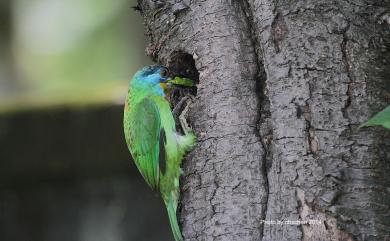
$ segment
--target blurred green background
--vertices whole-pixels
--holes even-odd
[[[130,8],[136,1],[122,0],[111,1],[105,0],[16,0],[10,1],[2,0],[1,7],[1,77],[0,81],[2,106],[19,103],[19,107],[64,104],[68,104],[122,101],[129,78],[132,73],[149,62],[144,53],[145,39],[142,27],[141,18]]]
[[[142,18],[130,7],[137,4],[132,0],[1,0],[0,5],[0,241],[79,241],[172,240],[164,208],[158,195],[152,192],[143,181],[131,161],[122,135],[122,109],[129,79],[136,70],[151,63],[144,53],[147,41],[143,33]]]

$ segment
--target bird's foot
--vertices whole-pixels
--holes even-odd
[[[193,131],[191,127],[189,125],[186,118],[187,117],[187,113],[189,109],[189,108],[193,102],[194,97],[192,96],[186,96],[181,100],[179,101],[178,105],[174,108],[173,112],[174,116],[176,114],[177,116],[177,113],[175,113],[176,108],[178,107],[180,111],[184,105],[184,107],[179,116],[179,121],[182,129],[185,134],[193,133]]]
[[[175,106],[172,111],[173,117],[174,115],[175,120],[178,120],[179,116],[182,111],[187,100],[193,98],[192,96],[187,96],[189,95],[185,96],[181,99],[180,100]]]

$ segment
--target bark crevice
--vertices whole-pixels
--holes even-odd
[[[270,144],[272,140],[272,128],[269,121],[270,116],[269,107],[269,100],[266,94],[266,75],[263,61],[261,61],[261,55],[262,56],[260,43],[256,37],[256,30],[254,20],[253,12],[250,5],[249,1],[245,0],[239,2],[240,3],[244,12],[251,37],[251,41],[255,51],[256,63],[256,68],[257,70],[255,78],[256,82],[256,94],[259,102],[258,115],[256,130],[256,135],[259,136],[260,141],[264,150],[264,153],[260,160],[261,164],[261,172],[263,176],[264,182],[264,188],[266,192],[264,197],[264,201],[262,209],[262,214],[260,218],[261,222],[260,241],[263,237],[264,227],[264,222],[266,218],[268,198],[269,194],[268,169],[267,164],[268,163],[272,165],[272,160],[270,157],[271,153],[270,148]]]
[[[342,54],[342,59],[343,63],[345,66],[345,70],[348,78],[347,89],[346,94],[347,98],[345,102],[345,106],[342,109],[343,114],[344,118],[348,119],[348,108],[350,107],[352,100],[352,86],[354,82],[351,71],[352,65],[351,67],[351,63],[348,57],[348,41],[352,41],[348,39],[348,35],[347,33],[350,27],[350,24],[348,20],[345,30],[342,31],[342,35],[343,37],[342,41],[340,45]]]

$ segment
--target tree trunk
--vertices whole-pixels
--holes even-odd
[[[359,125],[390,102],[390,2],[369,0],[345,1],[318,0],[306,1],[219,1],[163,1],[141,0],[139,5],[150,40],[150,45],[147,51],[155,60],[171,67],[181,74],[200,73],[196,99],[189,118],[198,137],[197,145],[184,162],[184,176],[181,183],[182,193],[181,224],[185,240],[261,240],[265,241],[294,240],[384,240],[390,229],[390,177],[390,134],[381,128],[358,129]],[[310,223],[296,223],[310,220]]]

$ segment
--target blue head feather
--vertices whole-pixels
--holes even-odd
[[[168,77],[162,75],[163,71],[167,71],[167,68],[163,66],[153,65],[155,66],[148,66],[143,68],[136,73],[133,78],[132,84],[140,87],[152,89],[155,93],[160,95],[165,96],[164,91],[159,84],[168,81]]]

